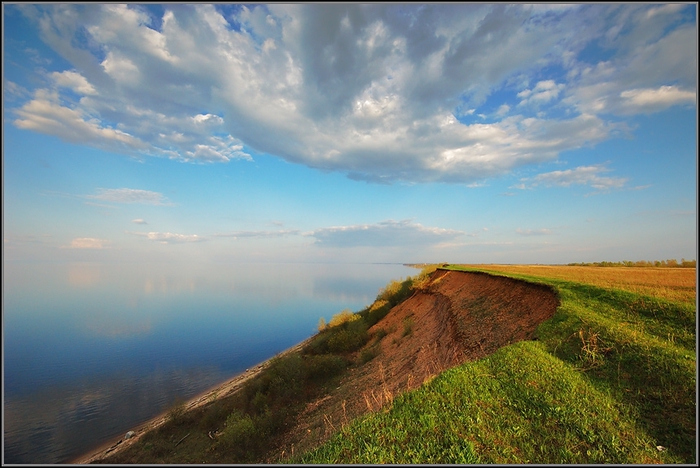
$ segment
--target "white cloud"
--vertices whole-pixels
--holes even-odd
[[[521,184],[513,188],[532,188],[540,185],[549,186],[558,186],[567,187],[573,185],[587,185],[599,190],[603,191],[615,188],[622,188],[628,180],[626,178],[614,177],[607,177],[599,175],[610,171],[604,165],[592,165],[590,166],[582,166],[572,169],[542,173],[530,179],[527,178],[521,179]]]
[[[156,205],[172,205],[162,193],[138,189],[123,188],[115,189],[109,189],[99,188],[96,195],[84,195],[85,198],[94,199],[105,201],[120,203],[128,203]],[[136,222],[137,220],[132,221]]]
[[[102,239],[92,238],[74,238],[69,246],[65,246],[64,248],[77,249],[93,249],[97,250],[106,248],[108,241]]]
[[[131,222],[135,224],[141,224],[143,225],[148,224],[145,220],[138,218],[137,219],[133,219]]]
[[[532,90],[526,89],[518,93],[517,97],[521,98],[519,105],[535,104],[534,105],[544,104],[557,98],[562,90],[565,88],[565,84],[558,84],[553,80],[539,81]]]
[[[380,247],[395,246],[399,247],[420,245],[424,246],[437,245],[454,239],[465,234],[462,231],[432,227],[426,227],[408,220],[399,221],[389,220],[378,223],[358,225],[329,227],[315,230],[306,234],[315,238],[318,245],[332,247]]]
[[[158,19],[143,5],[45,5],[35,17],[43,38],[72,68],[51,73],[51,87],[36,89],[32,98],[14,109],[16,127],[54,135],[71,142],[131,154],[152,155],[193,162],[212,163],[251,158],[249,149],[318,169],[343,172],[352,178],[380,182],[404,181],[469,183],[505,174],[516,167],[556,159],[560,152],[609,139],[615,127],[607,115],[652,112],[674,105],[695,103],[690,95],[696,87],[697,29],[687,17],[692,6],[609,5],[530,5],[448,4],[426,5],[354,4],[256,4],[232,10],[228,5],[201,4],[168,6]],[[591,43],[607,49],[609,59],[588,64],[579,54]],[[499,90],[521,93],[512,102],[483,106]],[[455,117],[480,116],[484,123],[461,124]],[[547,117],[555,106],[568,112],[566,119]],[[563,69],[559,76],[547,76],[550,69]],[[532,120],[529,111],[543,112]]]
[[[662,86],[656,89],[636,89],[624,91],[619,95],[623,100],[621,107],[630,113],[651,113],[665,109],[674,105],[683,104],[696,104],[696,91],[682,90],[675,86]]]
[[[88,117],[82,109],[74,109],[61,105],[57,93],[41,89],[36,91],[34,98],[15,112],[20,117],[13,122],[18,128],[36,131],[56,136],[72,143],[89,144],[114,151],[134,151],[147,149],[145,144],[124,131],[100,125],[100,123]]]
[[[225,233],[215,234],[216,237],[250,238],[266,238],[283,237],[302,234],[300,230],[283,230],[271,231],[259,230],[257,231],[236,231]]]
[[[649,9],[646,13],[646,18],[650,19],[658,15],[669,14],[673,14],[678,12],[682,9],[683,5],[681,4],[668,4],[660,7],[656,7]]]
[[[660,111],[674,105],[694,104],[697,85],[697,30],[694,24],[683,24],[673,29],[670,22],[678,21],[683,15],[667,15],[662,19],[657,15],[653,21],[646,18],[646,12],[654,9],[632,10],[632,14],[615,17],[619,22],[619,29],[628,31],[626,35],[615,35],[607,46],[616,52],[609,60],[593,64],[573,62],[569,73],[571,77],[570,92],[562,101],[583,112],[625,115]],[[643,97],[644,104],[632,101],[632,97]],[[653,94],[653,105],[642,96]],[[664,28],[670,31],[664,34]]]
[[[207,240],[203,237],[195,234],[188,235],[166,232],[133,232],[127,231],[127,233],[138,236],[145,237],[150,240],[158,242],[162,244],[179,243],[186,243],[201,242]]]
[[[533,236],[548,235],[553,234],[551,230],[546,228],[531,230],[533,229],[525,229],[517,228],[516,233],[522,236]]]
[[[62,72],[52,72],[51,76],[57,85],[62,87],[69,88],[78,93],[84,95],[92,95],[96,94],[96,91],[92,85],[80,74],[72,71],[66,71]]]
[[[3,86],[3,97],[5,101],[13,101],[19,99],[23,99],[27,98],[31,94],[28,90],[14,82],[6,79],[5,78]]]
[[[510,106],[506,104],[502,104],[498,109],[497,108],[496,115],[500,117],[507,115],[510,110]]]

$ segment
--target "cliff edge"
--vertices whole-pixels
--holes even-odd
[[[448,368],[489,355],[500,348],[521,340],[536,339],[535,330],[539,324],[553,316],[560,302],[553,289],[547,286],[485,273],[437,269],[419,286],[411,297],[391,309],[385,317],[368,330],[373,339],[356,353],[357,357],[374,345],[376,356],[368,362],[351,368],[336,391],[315,402],[309,403],[284,443],[268,461],[274,462],[293,452],[295,446],[297,452],[319,444],[353,419],[367,412],[379,410],[399,393],[416,388]]]

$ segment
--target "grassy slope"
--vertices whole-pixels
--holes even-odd
[[[671,301],[648,295],[556,279],[504,273],[509,276],[555,286],[562,303],[555,317],[538,327],[538,341],[517,343],[502,349],[487,358],[451,369],[416,391],[397,397],[389,410],[364,417],[343,428],[342,432],[319,448],[291,461],[300,463],[696,463],[696,390],[695,305],[687,301]]]

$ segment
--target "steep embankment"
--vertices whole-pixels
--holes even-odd
[[[556,293],[548,286],[482,273],[439,269],[428,275],[397,283],[397,291],[383,292],[373,306],[347,319],[368,333],[361,335],[342,335],[343,330],[350,327],[336,326],[309,340],[307,345],[298,347],[295,359],[259,366],[260,371],[246,377],[251,385],[250,389],[239,386],[225,397],[210,400],[208,396],[225,393],[216,390],[187,405],[186,417],[179,417],[179,421],[164,421],[137,435],[140,440],[111,445],[98,455],[88,458],[93,463],[236,463],[244,460],[262,462],[278,462],[317,446],[357,417],[380,409],[400,393],[417,387],[448,368],[486,356],[509,344],[534,337],[536,326],[554,314],[559,303]],[[330,376],[333,386],[324,385],[322,390],[307,379],[315,365],[340,362],[353,363],[338,377]],[[352,352],[325,349],[318,343],[331,342],[330,337],[361,336],[364,345]],[[254,411],[251,419],[229,420],[226,416],[233,411],[249,411],[259,401],[273,413]],[[268,428],[282,424],[283,428],[274,431]],[[283,390],[294,388],[293,397]],[[256,447],[254,454],[243,446]],[[264,376],[268,367],[273,375]]]
[[[474,360],[492,353],[501,347],[521,340],[533,338],[536,327],[555,313],[558,301],[554,291],[549,287],[503,277],[485,274],[443,270],[437,270],[426,284],[410,298],[397,306],[380,322],[369,331],[376,332],[380,329],[391,331],[381,342],[381,352],[372,367],[382,366],[392,389],[400,390],[414,386],[409,383],[409,375],[417,386],[425,379],[445,369],[469,360]]]
[[[326,439],[351,420],[369,411],[377,411],[399,393],[416,388],[444,370],[462,363],[489,355],[502,347],[518,341],[535,338],[535,328],[555,313],[559,302],[555,292],[548,286],[483,273],[455,271],[438,269],[406,300],[396,306],[381,320],[369,329],[371,339],[365,347],[356,353],[356,361],[361,362],[363,354],[377,355],[366,363],[352,367],[337,389],[320,400],[309,404],[270,461],[292,454],[295,446],[298,453]]]
[[[696,304],[669,300],[666,286],[655,289],[652,297],[613,283],[604,287],[568,280],[522,276],[522,280],[472,270],[458,271],[446,268],[388,284],[372,306],[353,314],[345,311],[333,317],[331,324],[294,351],[260,366],[238,390],[177,415],[172,414],[163,425],[117,447],[109,457],[95,460],[104,463],[251,463],[276,462],[311,463],[415,463],[502,464],[545,463],[602,464],[696,463]]]
[[[611,281],[606,268],[586,273],[594,280],[587,283],[563,275],[565,279],[522,277],[555,288],[560,303],[554,316],[536,328],[538,341],[524,340],[502,348],[485,357],[453,367],[416,390],[399,395],[384,410],[354,420],[318,448],[291,458],[290,462],[303,464],[330,463],[360,464],[367,463],[532,464],[643,464],[674,463],[697,464],[697,336],[697,308],[694,302],[675,300],[677,288],[685,288],[684,282],[662,282],[667,272],[660,269],[652,275],[629,267],[623,280]],[[657,285],[647,296],[630,287],[636,274]],[[479,331],[463,349],[478,351],[479,334],[490,335]],[[465,307],[469,319],[480,323],[474,313],[479,307]],[[434,289],[444,293],[451,289],[433,282]],[[447,293],[450,302],[460,295]],[[392,314],[406,307],[408,303],[394,309]],[[471,297],[465,297],[466,303],[475,304]]]

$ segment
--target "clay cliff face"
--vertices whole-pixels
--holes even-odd
[[[381,320],[369,330],[370,336],[378,337],[386,333],[379,343],[379,354],[368,362],[352,368],[335,392],[309,405],[300,416],[283,449],[287,454],[292,443],[300,448],[320,443],[349,421],[369,411],[377,411],[403,391],[414,389],[441,372],[464,362],[487,356],[501,347],[523,340],[533,339],[537,325],[554,315],[559,303],[556,293],[550,287],[483,273],[463,272],[437,269],[411,297],[395,307]],[[373,346],[375,340],[371,339],[366,348]]]
[[[381,341],[381,352],[371,363],[379,372],[379,365],[383,370],[385,381],[391,390],[402,390],[419,386],[426,379],[450,367],[489,355],[501,347],[519,341],[533,338],[536,327],[542,322],[553,316],[559,303],[555,293],[551,288],[522,281],[480,273],[473,273],[443,270],[436,270],[427,283],[410,298],[392,309],[386,317],[369,330],[371,335],[381,329],[390,333]],[[406,334],[407,327],[411,328],[410,333]]]

